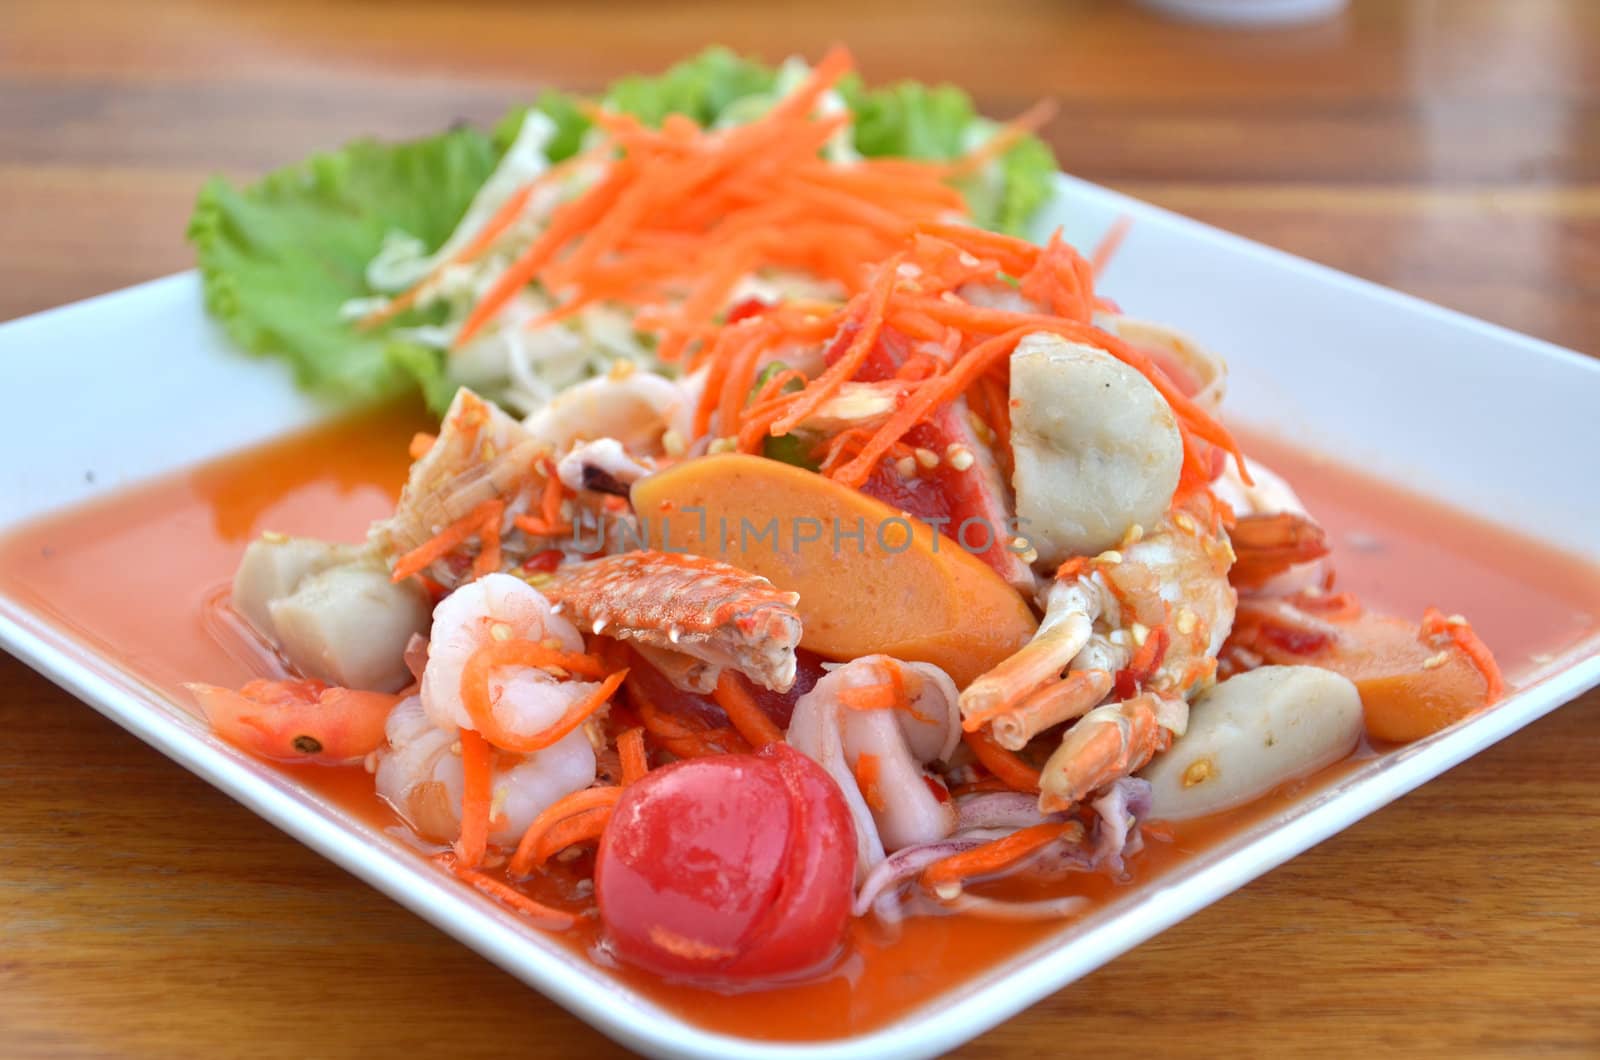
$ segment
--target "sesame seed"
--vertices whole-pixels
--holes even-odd
[[[1108,636],[1108,640],[1113,644],[1120,647],[1125,647],[1130,639],[1126,630],[1117,629],[1112,631]]]
[[[961,896],[962,888],[959,882],[945,882],[937,885],[934,889],[935,895],[942,900],[951,901]]]
[[[1130,526],[1125,536],[1125,540],[1127,544],[1132,544],[1140,542],[1145,534],[1142,525],[1135,523]]]
[[[910,456],[899,458],[896,462],[896,469],[902,479],[911,479],[917,476],[917,466],[915,460]]]
[[[624,380],[633,374],[637,366],[633,361],[626,359],[619,359],[612,362],[607,373],[610,379],[617,381]]]
[[[1116,550],[1107,550],[1096,557],[1096,561],[1104,564],[1113,565],[1119,564],[1123,561],[1123,557],[1122,553]]]
[[[731,437],[722,437],[713,439],[708,446],[708,454],[715,454],[731,452],[737,449],[737,443],[735,439]]]
[[[554,637],[547,637],[542,642],[542,646],[551,650],[561,650],[563,646],[560,640]]]
[[[507,624],[497,622],[492,624],[489,631],[492,639],[498,642],[504,642],[510,640],[512,635],[512,630]]]
[[[1175,516],[1174,521],[1178,527],[1188,533],[1193,534],[1197,532],[1198,527],[1193,518],[1184,512],[1180,512]]]
[[[946,457],[951,466],[958,471],[965,471],[971,468],[975,462],[975,455],[966,447],[959,444],[952,444],[947,448]]]
[[[969,410],[968,415],[969,425],[980,440],[985,444],[991,445],[995,442],[996,438],[992,428],[974,413]]]
[[[458,740],[450,744],[449,751],[452,755],[460,756],[462,752],[462,743]]]
[[[1142,646],[1149,636],[1149,628],[1140,623],[1136,622],[1132,624],[1130,631],[1133,639],[1137,645]]]
[[[967,251],[961,251],[958,257],[959,263],[966,267],[970,268],[977,267],[980,263],[979,259]]]
[[[662,436],[661,443],[665,454],[671,457],[681,457],[686,451],[687,447],[683,435],[675,429],[668,428]]]
[[[1444,665],[1448,661],[1449,657],[1448,651],[1441,651],[1424,661],[1423,665],[1423,669],[1428,670],[1434,669]]]
[[[497,454],[497,449],[492,441],[486,440],[481,447],[481,459],[488,461],[493,460]]]
[[[1176,617],[1175,623],[1178,633],[1186,636],[1194,632],[1198,624],[1198,616],[1191,610],[1187,608],[1182,608]]]
[[[915,458],[918,464],[927,469],[932,469],[937,467],[940,462],[939,456],[931,450],[919,447],[914,450]]]
[[[922,269],[914,263],[908,262],[903,262],[896,267],[896,272],[898,276],[906,278],[916,278],[922,276]]]
[[[1016,553],[1021,561],[1028,564],[1035,562],[1038,558],[1037,551],[1026,538],[1018,536],[1011,540],[1011,550]]]
[[[262,533],[261,539],[270,544],[283,544],[289,542],[289,537],[283,533],[269,530]]]
[[[1195,760],[1182,774],[1181,783],[1184,788],[1190,788],[1209,780],[1216,772],[1214,764],[1210,758]]]
[[[494,788],[491,801],[490,814],[491,819],[502,815],[505,804],[509,796],[509,789],[504,786]]]
[[[941,300],[953,304],[964,304],[962,299],[953,292],[949,291],[945,291],[940,296]]]
[[[1467,625],[1468,621],[1464,616],[1459,614],[1453,614],[1446,618],[1445,623],[1447,626],[1458,627]]]
[[[608,624],[609,619],[605,617],[600,617],[595,619],[592,625],[592,632],[596,635],[600,635]]]

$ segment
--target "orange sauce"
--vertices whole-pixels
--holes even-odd
[[[206,632],[205,603],[229,581],[244,545],[265,530],[343,540],[358,540],[370,521],[389,512],[406,472],[406,440],[425,423],[414,409],[391,409],[361,416],[180,473],[32,523],[0,540],[0,592],[43,614],[57,627],[187,709],[180,683],[190,679],[235,686],[256,675]],[[1269,440],[1246,437],[1246,447],[1289,478],[1332,535],[1341,588],[1355,590],[1371,608],[1416,617],[1427,604],[1468,614],[1515,684],[1535,667],[1536,656],[1569,647],[1600,624],[1600,574],[1580,561]],[[892,928],[858,922],[843,956],[828,972],[805,982],[726,995],[667,981],[623,967],[613,973],[633,989],[707,1029],[773,1040],[811,1040],[859,1033],[888,1023],[1004,961],[1069,929],[1054,923],[1003,923],[952,917],[919,917]],[[1234,834],[1280,812],[1359,765],[1354,759],[1231,814],[1184,824],[1131,860],[1130,883],[1097,875],[1074,878],[1071,887],[1099,903],[1129,896]],[[359,768],[284,767],[300,784],[393,835],[398,821],[373,793],[371,778]],[[598,940],[592,926],[556,939],[590,953]]]

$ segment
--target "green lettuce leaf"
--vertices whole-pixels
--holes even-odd
[[[388,327],[364,333],[338,316],[345,301],[370,294],[363,273],[389,231],[402,230],[437,248],[448,236],[497,161],[498,152],[485,134],[465,127],[428,139],[393,145],[364,140],[276,172],[242,191],[215,177],[202,188],[187,232],[197,251],[207,308],[237,343],[250,353],[284,357],[307,389],[335,399],[361,401],[394,394],[414,379],[425,384],[443,374],[442,353],[393,338]],[[396,325],[433,322],[414,312],[395,321]],[[426,387],[436,408],[439,383]]]
[[[876,90],[864,90],[859,81],[851,77],[840,89],[856,116],[854,138],[856,149],[866,157],[894,156],[934,160],[953,159],[971,148],[994,128],[994,124],[977,115],[969,95],[954,86],[906,82]],[[962,186],[975,222],[1014,235],[1024,234],[1031,216],[1051,197],[1057,165],[1049,148],[1037,136],[1024,136],[1017,144]]]

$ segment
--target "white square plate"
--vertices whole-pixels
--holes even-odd
[[[1119,213],[1135,222],[1102,286],[1139,316],[1182,328],[1227,354],[1230,364],[1229,420],[1330,453],[1377,476],[1600,564],[1600,506],[1584,464],[1600,446],[1600,362],[1385,290],[1064,176],[1041,230],[1060,224],[1078,245],[1092,244]],[[0,594],[0,644],[147,742],[621,1042],[655,1056],[872,1057],[932,1055],[971,1038],[1600,682],[1600,635],[1591,636],[1521,680],[1521,689],[1494,708],[1436,736],[1364,763],[1340,780],[1190,861],[1154,885],[1130,887],[1124,896],[879,1031],[826,1042],[782,1045],[705,1032],[658,1007],[468,888],[446,878],[390,838],[222,743],[128,672],[65,636],[46,616]],[[0,361],[9,393],[12,436],[32,440],[26,451],[14,447],[0,478],[0,531],[40,513],[311,424],[335,412],[296,393],[281,365],[238,355],[203,314],[196,276],[184,274],[0,326]]]

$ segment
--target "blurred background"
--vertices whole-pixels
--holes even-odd
[[[1009,117],[1043,96],[1060,104],[1046,135],[1065,170],[1264,242],[1532,334],[1593,352],[1600,336],[1600,0],[1350,0],[1325,17],[1267,27],[1178,19],[1132,0],[818,0],[792,9],[741,2],[412,2],[4,0],[0,5],[0,320],[188,268],[183,232],[195,191],[211,172],[245,181],[356,136],[414,137],[460,120],[486,123],[545,86],[595,90],[624,72],[655,71],[714,42],[774,60],[848,43],[868,81],[948,80],[967,88],[990,116]],[[181,771],[12,660],[0,658],[0,864],[0,1055],[318,1055],[607,1053],[613,1046],[488,964]],[[1499,745],[977,1041],[967,1056],[1154,1050],[1159,1056],[1600,1054],[1594,987],[1598,842],[1592,781],[1600,743],[1593,696]],[[1550,857],[1517,858],[1507,835]],[[1264,970],[1264,952],[1293,958]]]
[[[1340,14],[1282,26],[1252,28],[1174,19],[1130,0],[932,0],[917,5],[821,0],[791,8],[740,2],[259,2],[75,3],[70,0],[8,0],[0,47],[1,261],[27,251],[31,266],[0,289],[0,320],[188,266],[181,233],[194,190],[210,171],[245,179],[356,135],[404,138],[460,120],[486,123],[545,85],[597,89],[622,72],[658,69],[715,41],[774,60],[796,52],[815,58],[832,41],[848,43],[868,80],[947,79],[967,88],[990,115],[1010,116],[1042,96],[1061,104],[1048,136],[1065,170],[1358,274],[1565,344],[1583,346],[1600,328],[1600,190],[1600,4],[1589,0],[1353,0]],[[1242,10],[1283,0],[1163,0]]]

